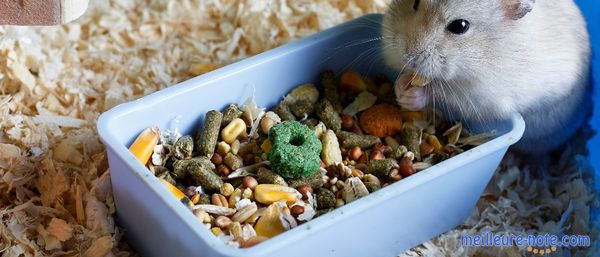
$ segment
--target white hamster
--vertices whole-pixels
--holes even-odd
[[[591,50],[585,20],[573,0],[479,0],[393,0],[384,17],[382,32],[384,57],[387,64],[398,71],[410,71],[430,79],[431,83],[423,87],[406,87],[404,82],[398,81],[395,86],[398,103],[406,109],[419,109],[433,102],[467,120],[484,122],[490,120],[506,119],[514,112],[522,113],[526,123],[525,136],[512,148],[521,153],[535,155],[547,153],[557,148],[572,136],[588,115],[591,108],[591,75],[590,66]]]

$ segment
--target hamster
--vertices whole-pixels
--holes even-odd
[[[405,80],[396,81],[395,89],[398,104],[409,110],[418,110],[429,104],[435,104],[465,120],[485,123],[489,121],[507,119],[516,111],[523,116],[526,124],[526,130],[521,140],[512,149],[527,155],[542,155],[556,149],[568,140],[586,119],[591,109],[591,49],[585,20],[573,0],[483,0],[479,1],[461,0],[393,0],[384,16],[382,24],[382,50],[386,64],[399,72],[413,72],[432,81],[424,87],[410,87]]]

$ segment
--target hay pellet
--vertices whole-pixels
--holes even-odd
[[[198,132],[197,138],[195,146],[200,156],[211,157],[214,152],[215,147],[219,136],[220,126],[222,121],[223,115],[220,111],[212,110],[207,112],[205,116],[204,122],[202,128]]]
[[[338,89],[338,86],[336,81],[334,72],[330,70],[321,73],[320,78],[321,84],[324,90],[324,98],[328,100],[332,104],[333,109],[336,113],[340,113],[342,110],[342,106]],[[332,128],[329,125],[328,128]]]
[[[385,159],[383,160],[371,160],[369,163],[365,172],[369,174],[372,174],[376,176],[381,178],[385,178],[389,176],[389,172],[394,168],[398,167],[396,160],[392,159]]]
[[[293,104],[290,107],[290,109],[295,116],[301,118],[305,117],[313,113],[315,107],[313,103],[308,100],[304,99],[297,101]]]
[[[355,146],[361,147],[359,148],[364,149],[368,149],[372,147],[372,146],[381,142],[380,138],[370,135],[360,135],[355,133],[344,131],[339,131],[335,133],[339,137],[340,142],[344,148],[349,149]]]
[[[213,171],[216,167],[212,163],[208,157],[202,156],[190,160],[190,162],[187,166],[187,170],[190,175],[195,181],[201,185],[203,189],[212,192],[219,192],[221,187],[223,184],[223,180]]]
[[[172,167],[173,173],[173,175],[178,178],[182,178],[186,176],[188,174],[187,167],[190,162],[190,160],[177,160],[172,163],[173,169]]]
[[[259,168],[257,172],[257,181],[261,184],[275,184],[279,185],[288,186],[284,178],[273,171],[268,169],[263,168]]]
[[[405,145],[401,145],[395,148],[391,148],[393,149],[388,153],[388,157],[392,159],[399,159],[405,155],[408,151],[408,150]]]
[[[234,171],[243,166],[243,160],[238,156],[229,152],[225,157],[223,161],[224,161],[225,165],[226,165],[233,171]]]
[[[211,198],[209,194],[201,194],[200,196],[200,200],[198,204],[210,204],[211,202]]]
[[[234,119],[239,118],[242,114],[243,113],[240,109],[237,104],[232,103],[224,110],[223,114],[223,118],[221,124],[222,128],[226,126],[231,123]]]
[[[320,188],[325,184],[323,180],[321,172],[316,172],[316,173],[310,176],[304,177],[302,177],[298,179],[288,179],[288,182],[287,180],[289,186],[294,188],[298,188],[303,185],[309,185],[312,189],[316,190]]]
[[[281,118],[282,121],[291,120],[296,120],[296,117],[295,117],[290,109],[289,105],[288,105],[282,101],[272,110]]]
[[[420,148],[422,133],[421,129],[409,123],[410,124],[405,124],[401,133],[401,144],[406,146],[408,150],[414,153],[416,160],[421,160],[420,152]]]
[[[341,118],[338,111],[336,111],[332,104],[326,99],[322,99],[317,103],[316,110],[317,115],[325,125],[327,128],[332,130],[336,132],[341,130]]]
[[[334,193],[329,190],[325,188],[321,188],[317,193],[316,196],[317,206],[319,210],[332,208],[335,207],[336,199],[336,197]]]
[[[191,136],[187,135],[185,136],[180,137],[174,145],[174,156],[179,159],[187,159],[192,157],[192,154],[194,146],[193,138]]]

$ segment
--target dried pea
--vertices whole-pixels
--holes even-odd
[[[222,122],[223,114],[216,110],[212,110],[206,113],[204,122],[202,128],[198,132],[196,143],[196,148],[200,156],[211,157],[214,152],[215,147],[217,143],[221,122]]]

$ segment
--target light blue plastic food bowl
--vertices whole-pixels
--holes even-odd
[[[236,256],[241,257],[264,256],[344,256],[394,256],[460,224],[467,218],[509,146],[519,140],[524,130],[524,123],[519,114],[501,124],[489,125],[499,131],[498,137],[489,142],[400,181],[249,249],[236,249],[222,243],[207,230],[184,205],[179,202],[126,148],[144,128],[152,126],[167,128],[174,117],[181,114],[180,125],[183,133],[194,133],[201,123],[205,112],[212,109],[221,109],[231,102],[241,103],[254,93],[259,106],[272,107],[289,91],[296,86],[308,82],[317,82],[318,74],[324,69],[332,69],[338,72],[350,68],[367,75],[390,72],[383,68],[381,60],[367,57],[368,53],[376,53],[380,42],[356,43],[380,36],[377,27],[382,15],[369,15],[306,38],[247,59],[160,91],[132,102],[120,105],[103,114],[98,121],[100,138],[107,148],[115,202],[120,223],[125,227],[130,242],[143,256]]]

